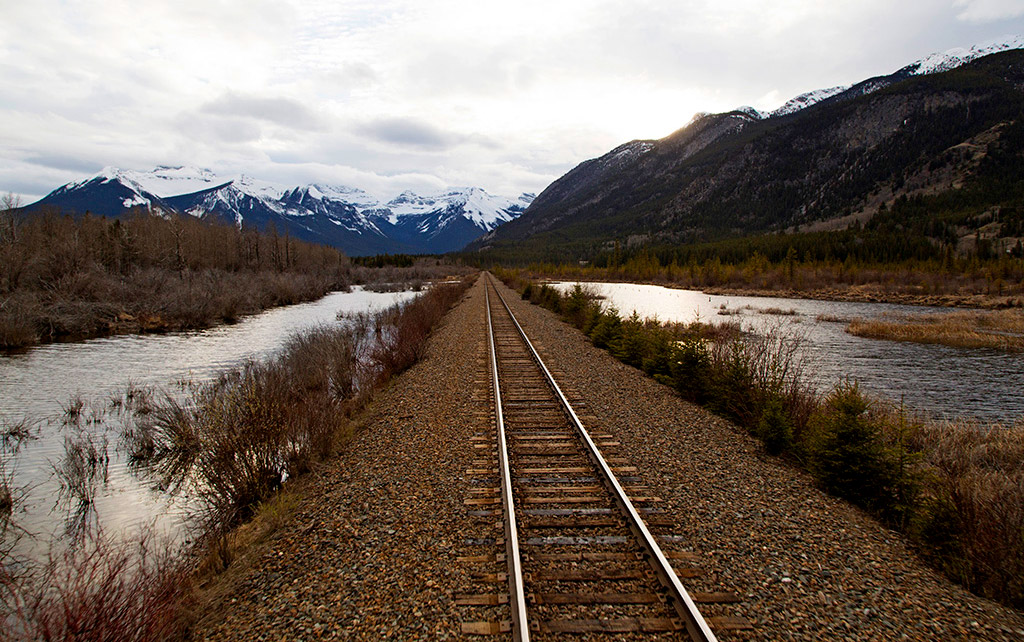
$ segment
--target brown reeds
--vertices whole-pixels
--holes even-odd
[[[977,593],[1007,602],[1019,608],[1024,606],[1024,447],[1024,422],[1013,426],[983,426],[973,422],[961,421],[920,424],[909,434],[914,446],[923,456],[926,484],[923,500],[926,507],[919,519],[919,539],[926,544],[925,553],[937,561],[946,572]]]
[[[974,348],[988,348],[1009,351],[1024,351],[1024,312],[1012,309],[995,311],[959,311],[922,315],[913,315],[895,319],[852,320],[847,327],[847,332],[857,336],[898,341],[941,344],[955,347]]]
[[[6,640],[146,641],[184,639],[190,619],[189,610],[191,591],[187,565],[171,546],[158,543],[149,535],[127,540],[116,539],[94,531],[78,547],[51,554],[47,562],[40,565],[15,565],[6,560],[0,566],[0,608]]]

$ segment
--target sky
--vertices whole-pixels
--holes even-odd
[[[227,176],[241,173],[286,185],[321,183],[358,187],[384,197],[408,189],[424,193],[450,186],[479,186],[494,194],[536,193],[576,165],[633,139],[661,138],[686,125],[695,113],[727,111],[745,105],[768,110],[801,93],[890,73],[929,54],[1024,33],[1024,0],[629,0],[215,0],[138,1],[134,0],[0,0],[0,194],[14,193],[26,205],[69,181],[83,180],[109,166],[145,171],[160,165],[200,166]]]

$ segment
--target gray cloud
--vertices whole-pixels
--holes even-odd
[[[258,122],[248,118],[238,118],[227,115],[209,115],[202,112],[184,113],[175,120],[180,130],[196,143],[214,144],[221,143],[232,145],[251,143],[258,141],[262,135],[263,131]]]
[[[604,0],[521,0],[516,3],[484,3],[465,0],[252,0],[249,4],[185,0],[172,3],[139,3],[129,0],[8,2],[0,26],[0,83],[9,90],[0,95],[0,189],[35,194],[111,165],[147,170],[156,164],[192,164],[264,175],[299,176],[304,171],[395,187],[403,180],[479,185],[496,192],[538,191],[544,181],[631,138],[662,136],[685,124],[695,112],[725,110],[749,103],[766,109],[802,92],[888,73],[927,54],[1024,31],[1023,0],[864,0],[834,3],[799,0],[637,0],[627,3]]]
[[[325,128],[325,123],[315,112],[299,101],[287,98],[271,98],[259,96],[244,96],[230,91],[220,97],[203,105],[199,111],[205,114],[235,118],[246,117],[275,124],[282,127],[308,131],[317,131]]]
[[[953,6],[962,8],[961,12],[957,15],[958,19],[974,23],[984,23],[1020,17],[1024,14],[1024,5],[1018,0],[954,0]]]
[[[96,173],[104,167],[104,163],[97,163],[89,159],[73,155],[66,155],[55,153],[43,153],[39,154],[34,154],[24,157],[24,162],[48,168],[53,169],[86,173]]]
[[[357,133],[369,138],[389,144],[429,151],[439,151],[449,149],[466,142],[486,142],[486,137],[463,135],[444,130],[429,123],[413,118],[392,117],[378,119],[361,124],[356,129]]]

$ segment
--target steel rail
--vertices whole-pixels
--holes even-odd
[[[575,429],[587,446],[588,454],[602,472],[605,481],[623,512],[630,528],[641,541],[648,561],[668,592],[673,606],[682,619],[691,638],[700,642],[716,642],[716,638],[676,574],[671,565],[630,500],[589,434],[502,296],[492,282],[495,292],[539,367],[558,398]]]
[[[495,400],[496,424],[500,472],[501,476],[501,494],[504,511],[504,525],[506,545],[506,556],[510,589],[510,604],[512,616],[512,634],[514,641],[529,642],[529,623],[526,612],[526,604],[517,525],[516,520],[507,443],[506,439],[497,361],[488,290],[485,286],[485,303],[487,311],[488,335],[493,387]]]

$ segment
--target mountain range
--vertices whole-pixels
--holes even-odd
[[[660,140],[635,140],[578,165],[539,194],[523,216],[486,234],[470,246],[470,250],[491,250],[494,256],[528,260],[572,256],[591,258],[622,248],[686,246],[768,234],[826,232],[884,223],[927,237],[920,247],[947,245],[961,251],[987,239],[1000,248],[1020,240],[1024,195],[1024,151],[1024,38],[1016,37],[982,46],[932,55],[889,74],[846,86],[802,94],[769,114],[747,107],[720,114],[698,114],[687,126]]]
[[[32,212],[52,208],[62,211],[117,217],[138,209],[158,214],[176,213],[216,219],[266,230],[271,224],[279,233],[336,247],[353,256],[394,253],[435,254],[458,250],[474,239],[523,213],[532,201],[533,193],[511,198],[491,195],[479,187],[451,188],[435,194],[420,195],[407,191],[385,202],[359,189],[318,184],[288,188],[245,176],[226,178],[204,169],[189,167],[161,167],[145,172],[110,167],[89,178],[64,185],[24,209]]]

